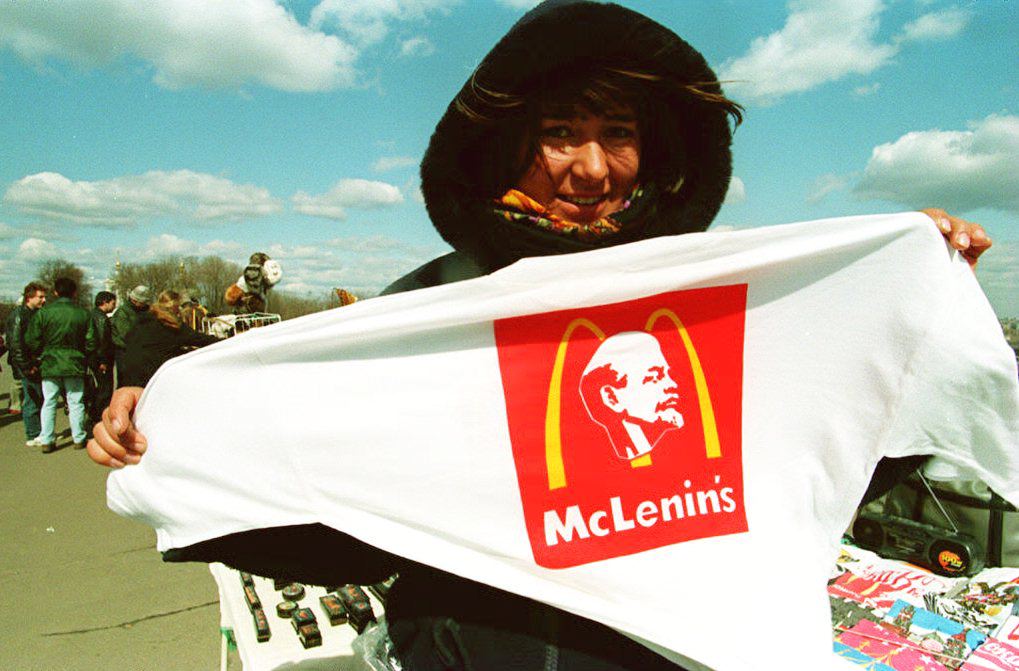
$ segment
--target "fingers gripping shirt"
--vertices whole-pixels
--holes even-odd
[[[525,260],[483,278],[385,297],[251,331],[168,363],[155,375],[138,408],[138,424],[150,441],[143,462],[110,475],[109,506],[155,526],[161,551],[245,531],[319,522],[391,553],[601,621],[668,654],[677,653],[720,671],[756,669],[772,639],[783,612],[797,625],[796,668],[841,668],[832,654],[825,583],[838,543],[880,457],[931,453],[975,472],[1007,500],[1019,505],[1018,406],[1016,363],[972,274],[923,214],[909,213],[655,239],[592,252]],[[732,630],[740,630],[741,646],[730,645]],[[240,413],[258,421],[224,421]]]

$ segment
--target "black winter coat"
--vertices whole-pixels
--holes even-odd
[[[186,352],[190,348],[202,347],[219,341],[216,337],[197,332],[183,324],[176,330],[158,321],[150,311],[140,312],[137,321],[125,337],[125,349],[123,363],[123,378],[120,382],[120,386],[145,386],[161,365],[170,359]]]
[[[39,379],[39,359],[27,347],[25,343],[25,335],[32,319],[38,311],[27,308],[23,305],[17,305],[8,316],[5,326],[5,339],[8,350],[8,361],[11,365],[14,379],[21,380],[25,375],[25,371],[35,368],[36,372],[32,379]]]
[[[91,368],[96,369],[101,363],[111,367],[114,362],[114,348],[112,340],[112,330],[109,316],[97,308],[93,308],[90,313],[95,335],[96,349],[88,364]]]
[[[727,116],[720,108],[675,94],[677,89],[649,90],[649,100],[663,111],[663,132],[678,135],[685,151],[661,162],[645,184],[650,192],[642,218],[615,234],[593,242],[570,239],[492,215],[492,201],[507,190],[490,168],[501,161],[493,152],[506,145],[515,156],[520,137],[499,134],[516,132],[510,109],[488,91],[524,96],[571,81],[593,67],[621,67],[653,74],[659,81],[694,85],[711,94],[722,91],[702,55],[668,29],[624,7],[588,1],[547,0],[523,17],[486,57],[446,111],[435,130],[421,166],[422,190],[431,220],[442,237],[456,250],[397,281],[387,292],[409,290],[486,274],[524,257],[569,252],[706,229],[722,204],[731,173],[730,132]],[[682,668],[610,628],[558,609],[389,554],[321,524],[308,524],[247,531],[164,552],[166,561],[219,561],[256,574],[325,585],[350,583],[368,585],[400,572],[389,594],[386,612],[390,635],[406,671],[675,671]],[[480,125],[463,110],[479,111],[498,123]]]

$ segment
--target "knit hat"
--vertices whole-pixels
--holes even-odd
[[[129,299],[139,303],[148,304],[152,303],[152,297],[150,289],[144,285],[139,285],[130,291],[128,295]]]

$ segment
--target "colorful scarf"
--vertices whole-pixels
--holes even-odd
[[[619,211],[589,223],[573,222],[551,213],[540,203],[517,189],[511,189],[494,202],[500,207],[495,208],[495,213],[509,221],[526,222],[539,228],[558,234],[582,240],[595,240],[618,232],[622,226],[616,215],[628,209],[636,198],[644,193],[638,185],[623,204]]]

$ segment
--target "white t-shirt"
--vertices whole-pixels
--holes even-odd
[[[718,670],[845,668],[832,654],[826,585],[839,541],[880,457],[933,454],[979,475],[1004,498],[1019,505],[1019,396],[1015,360],[972,273],[922,213],[823,220],[743,231],[658,238],[594,252],[526,259],[487,277],[371,300],[252,331],[169,362],[154,376],[139,405],[136,421],[150,443],[141,464],[112,473],[107,487],[110,508],[153,525],[161,551],[251,529],[319,522],[387,551],[577,613]]]

